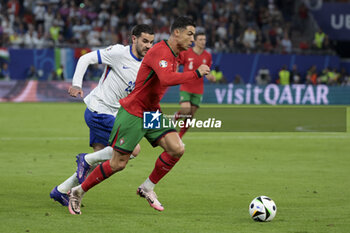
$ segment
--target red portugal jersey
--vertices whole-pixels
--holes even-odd
[[[120,100],[121,106],[129,113],[139,117],[143,117],[143,111],[156,111],[161,108],[159,103],[163,96],[168,86],[172,86],[194,81],[201,79],[199,72],[196,70],[189,71],[181,73],[177,72],[177,65],[178,60],[176,55],[169,46],[166,40],[163,40],[152,47],[145,56],[142,62],[136,78],[135,89],[126,97]]]
[[[187,71],[192,71],[197,70],[199,66],[203,64],[208,65],[210,68],[212,64],[212,57],[210,53],[204,50],[200,55],[196,54],[193,50],[192,48],[191,48],[186,51],[181,52],[179,55],[179,64],[183,64],[185,73]],[[197,79],[197,80],[183,84],[180,87],[180,91],[184,91],[196,94],[203,94],[204,87],[203,86],[203,79]]]

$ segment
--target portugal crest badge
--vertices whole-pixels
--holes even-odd
[[[124,144],[125,141],[124,138],[121,138],[119,144],[120,145]]]
[[[163,68],[167,67],[168,65],[167,61],[163,60],[162,59],[159,63],[159,66]]]

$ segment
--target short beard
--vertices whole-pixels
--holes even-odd
[[[144,56],[142,53],[142,49],[141,51],[138,45],[138,42],[136,45],[136,51],[137,55],[141,60]]]

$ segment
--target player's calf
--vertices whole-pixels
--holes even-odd
[[[114,150],[113,152],[113,156],[111,160],[110,161],[110,166],[112,170],[114,173],[117,172],[122,171],[126,166],[130,158],[130,155],[128,154],[122,154],[119,152]]]

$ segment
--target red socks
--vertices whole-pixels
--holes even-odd
[[[109,177],[114,173],[111,168],[110,165],[110,161],[108,160],[103,163],[99,165],[90,173],[86,179],[81,185],[82,189],[86,192],[91,188]]]
[[[155,164],[155,168],[154,169],[149,177],[150,180],[155,184],[156,184],[171,170],[174,165],[178,162],[179,158],[175,158],[170,155],[166,152],[163,152],[159,157],[156,162]]]
[[[155,184],[157,184],[172,168],[179,160],[179,158],[175,158],[170,155],[166,152],[163,152],[156,161],[154,169],[149,177],[149,179]],[[98,184],[109,177],[114,173],[111,168],[110,165],[110,161],[108,160],[103,163],[99,165],[90,173],[86,179],[81,185],[82,189],[86,192],[91,188]]]

